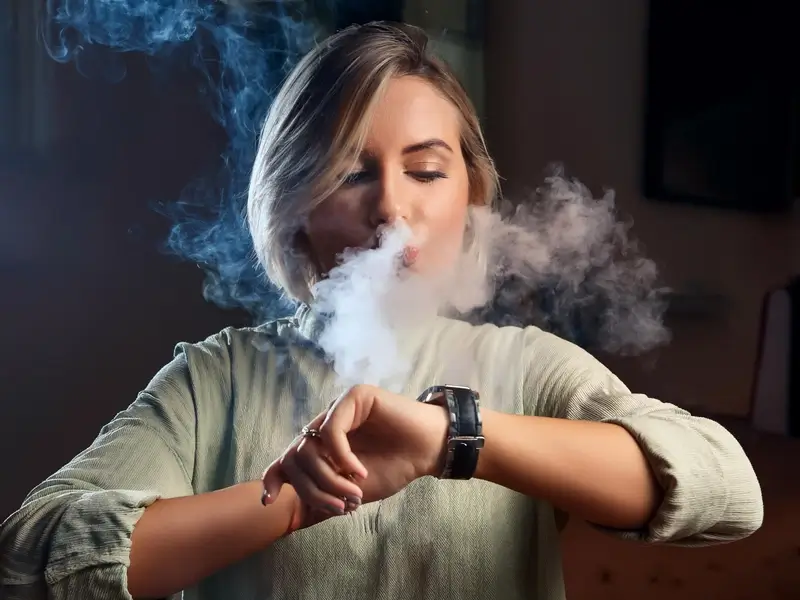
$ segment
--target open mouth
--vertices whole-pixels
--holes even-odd
[[[400,264],[404,267],[411,267],[417,261],[419,254],[419,246],[411,242],[412,237],[410,230],[404,231],[402,230],[398,231],[392,229],[388,228],[379,228],[361,247],[367,250],[377,250],[383,248],[387,250],[391,249]]]
[[[415,246],[406,246],[403,251],[402,256],[404,266],[409,267],[413,265],[416,261],[418,257],[419,253],[419,249]]]
[[[412,245],[406,245],[397,256],[401,259],[403,267],[411,267],[417,261],[419,253],[419,247]],[[379,250],[382,246],[380,237],[376,237],[374,240],[369,240],[371,242],[361,247],[367,250]]]

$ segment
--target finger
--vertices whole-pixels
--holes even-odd
[[[324,511],[313,509],[306,507],[309,512],[308,525],[314,525],[322,522],[335,515],[327,511]]]
[[[262,498],[262,504],[265,506],[275,501],[284,483],[288,483],[288,481],[282,467],[280,459],[275,461],[267,468],[262,476],[263,491]]]
[[[359,503],[354,503],[348,500],[346,501],[345,502],[345,513],[348,514],[355,512],[362,505]]]
[[[330,454],[333,461],[342,472],[356,475],[364,479],[367,477],[367,469],[352,451],[347,435],[353,426],[356,400],[350,395],[346,395],[338,400],[328,412],[319,428],[321,441]]]
[[[294,488],[303,503],[309,505],[312,509],[320,510],[339,515],[344,515],[346,506],[343,499],[332,494],[323,491],[319,488],[311,477],[307,474],[297,462],[295,456],[290,456],[283,462],[283,468],[290,483]]]
[[[345,498],[352,503],[360,504],[363,493],[360,487],[351,479],[337,471],[328,459],[320,454],[323,449],[321,444],[310,439],[306,439],[299,447],[295,459],[299,465],[314,482],[318,488],[333,495]]]

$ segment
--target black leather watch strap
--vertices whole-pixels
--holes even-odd
[[[443,385],[430,388],[419,397],[421,401],[440,405],[447,408],[450,418],[450,426],[447,442],[447,457],[441,478],[460,479],[471,479],[476,470],[480,451],[484,443],[478,393],[467,387]]]
[[[479,450],[472,438],[478,438],[481,434],[479,419],[477,400],[475,392],[468,388],[452,387],[448,386],[445,391],[445,395],[451,415],[456,415],[455,419],[451,419],[451,425],[452,433],[448,441],[449,449],[453,454],[449,476],[453,479],[471,479],[477,467]]]

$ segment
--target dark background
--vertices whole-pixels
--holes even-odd
[[[760,212],[787,211],[800,190],[800,156],[797,152],[799,112],[797,63],[800,53],[793,40],[793,11],[789,4],[775,0],[745,0],[735,3],[682,0],[651,0],[648,33],[644,190],[649,198]]]

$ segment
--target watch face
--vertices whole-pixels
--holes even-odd
[[[421,393],[417,400],[424,403],[428,403],[437,404],[445,401],[445,391],[448,386],[432,386]]]
[[[449,385],[439,385],[430,387],[424,391],[417,397],[417,401],[425,403],[436,404],[445,404],[449,393],[451,401],[453,401],[454,392],[468,392],[472,395],[476,403],[479,403],[480,395],[477,391],[465,386]]]
[[[450,385],[446,385],[442,387],[454,390],[466,391],[472,393],[477,401],[480,397],[479,393],[471,388],[466,386]]]

